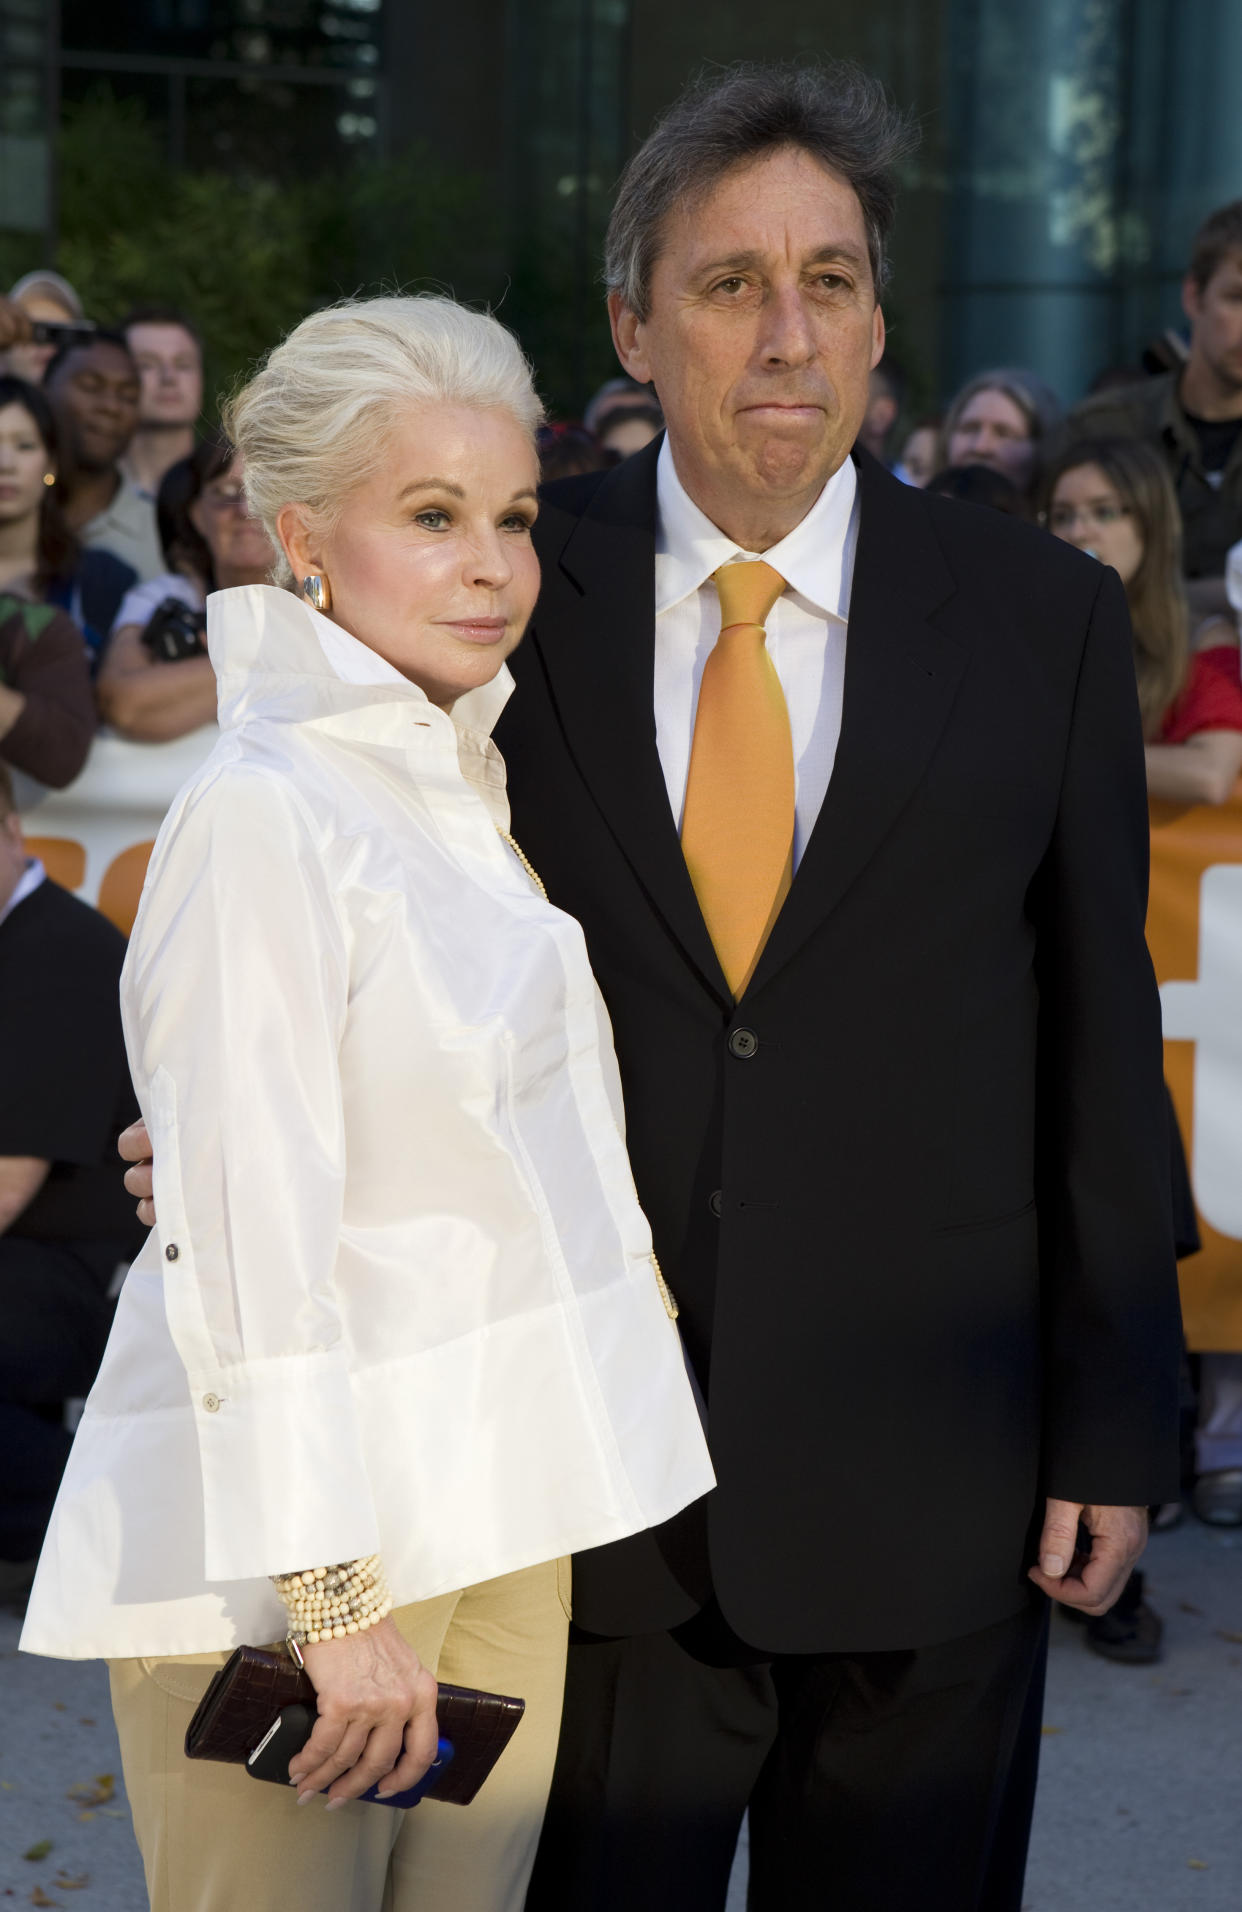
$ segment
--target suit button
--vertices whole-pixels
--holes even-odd
[[[728,1047],[731,1054],[739,1059],[749,1059],[756,1053],[759,1045],[757,1036],[750,1028],[740,1027],[731,1032],[728,1042]]]
[[[170,1243],[165,1249],[165,1259],[170,1262],[176,1261],[179,1257],[179,1249],[176,1243]]]
[[[718,1189],[709,1196],[709,1208],[714,1217],[720,1218],[723,1211],[723,1196],[722,1191]]]

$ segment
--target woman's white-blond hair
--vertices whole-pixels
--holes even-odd
[[[256,374],[223,407],[224,430],[244,460],[244,489],[277,554],[273,577],[287,583],[291,575],[276,529],[277,514],[289,503],[305,506],[317,531],[329,531],[347,496],[374,473],[385,457],[388,425],[399,409],[439,402],[508,412],[532,437],[544,414],[528,363],[516,339],[496,319],[434,294],[345,301],[309,315],[271,352]]]

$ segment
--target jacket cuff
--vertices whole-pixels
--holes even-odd
[[[203,1488],[205,1577],[209,1582],[264,1577],[360,1557],[378,1551],[379,1539],[350,1376],[341,1355],[319,1353],[307,1356],[270,1358],[190,1376]]]

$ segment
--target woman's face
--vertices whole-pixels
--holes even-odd
[[[900,461],[911,483],[919,488],[925,487],[935,473],[936,445],[937,433],[934,427],[922,426],[914,430],[907,439],[902,450]]]
[[[45,490],[44,478],[50,467],[48,452],[33,418],[21,404],[11,403],[0,409],[0,523],[11,523],[36,515]]]
[[[221,589],[231,584],[262,581],[272,569],[273,550],[260,521],[250,513],[242,487],[245,460],[238,454],[227,468],[208,483],[188,510],[187,516],[210,550],[216,580]]]
[[[976,393],[965,406],[947,443],[949,465],[976,463],[991,466],[1024,490],[1029,486],[1034,470],[1036,450],[1026,415],[1014,400],[998,389],[989,388]]]
[[[1142,532],[1135,517],[1101,468],[1091,462],[1063,472],[1056,482],[1048,512],[1048,528],[1059,537],[1091,553],[1117,571],[1124,585],[1130,583],[1141,565],[1144,553]]]
[[[439,404],[411,408],[394,420],[382,469],[348,496],[330,536],[285,544],[299,584],[309,568],[324,572],[330,585],[332,617],[443,706],[492,679],[518,643],[533,610],[539,586],[539,570],[530,535],[536,514],[537,459],[532,441],[506,411]],[[295,505],[281,512],[281,534],[287,536],[288,514],[300,511]]]

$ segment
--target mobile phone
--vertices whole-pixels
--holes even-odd
[[[289,1763],[310,1737],[317,1717],[314,1707],[302,1702],[294,1702],[281,1711],[259,1743],[246,1759],[246,1770],[255,1778],[289,1786]],[[432,1792],[455,1754],[452,1742],[439,1738],[436,1758],[423,1776],[413,1787],[380,1799],[374,1786],[359,1796],[361,1801],[380,1804],[398,1809],[408,1809]]]
[[[61,347],[68,344],[86,344],[93,340],[98,329],[95,323],[90,321],[56,321],[33,319],[30,323],[30,338],[33,343]]]

